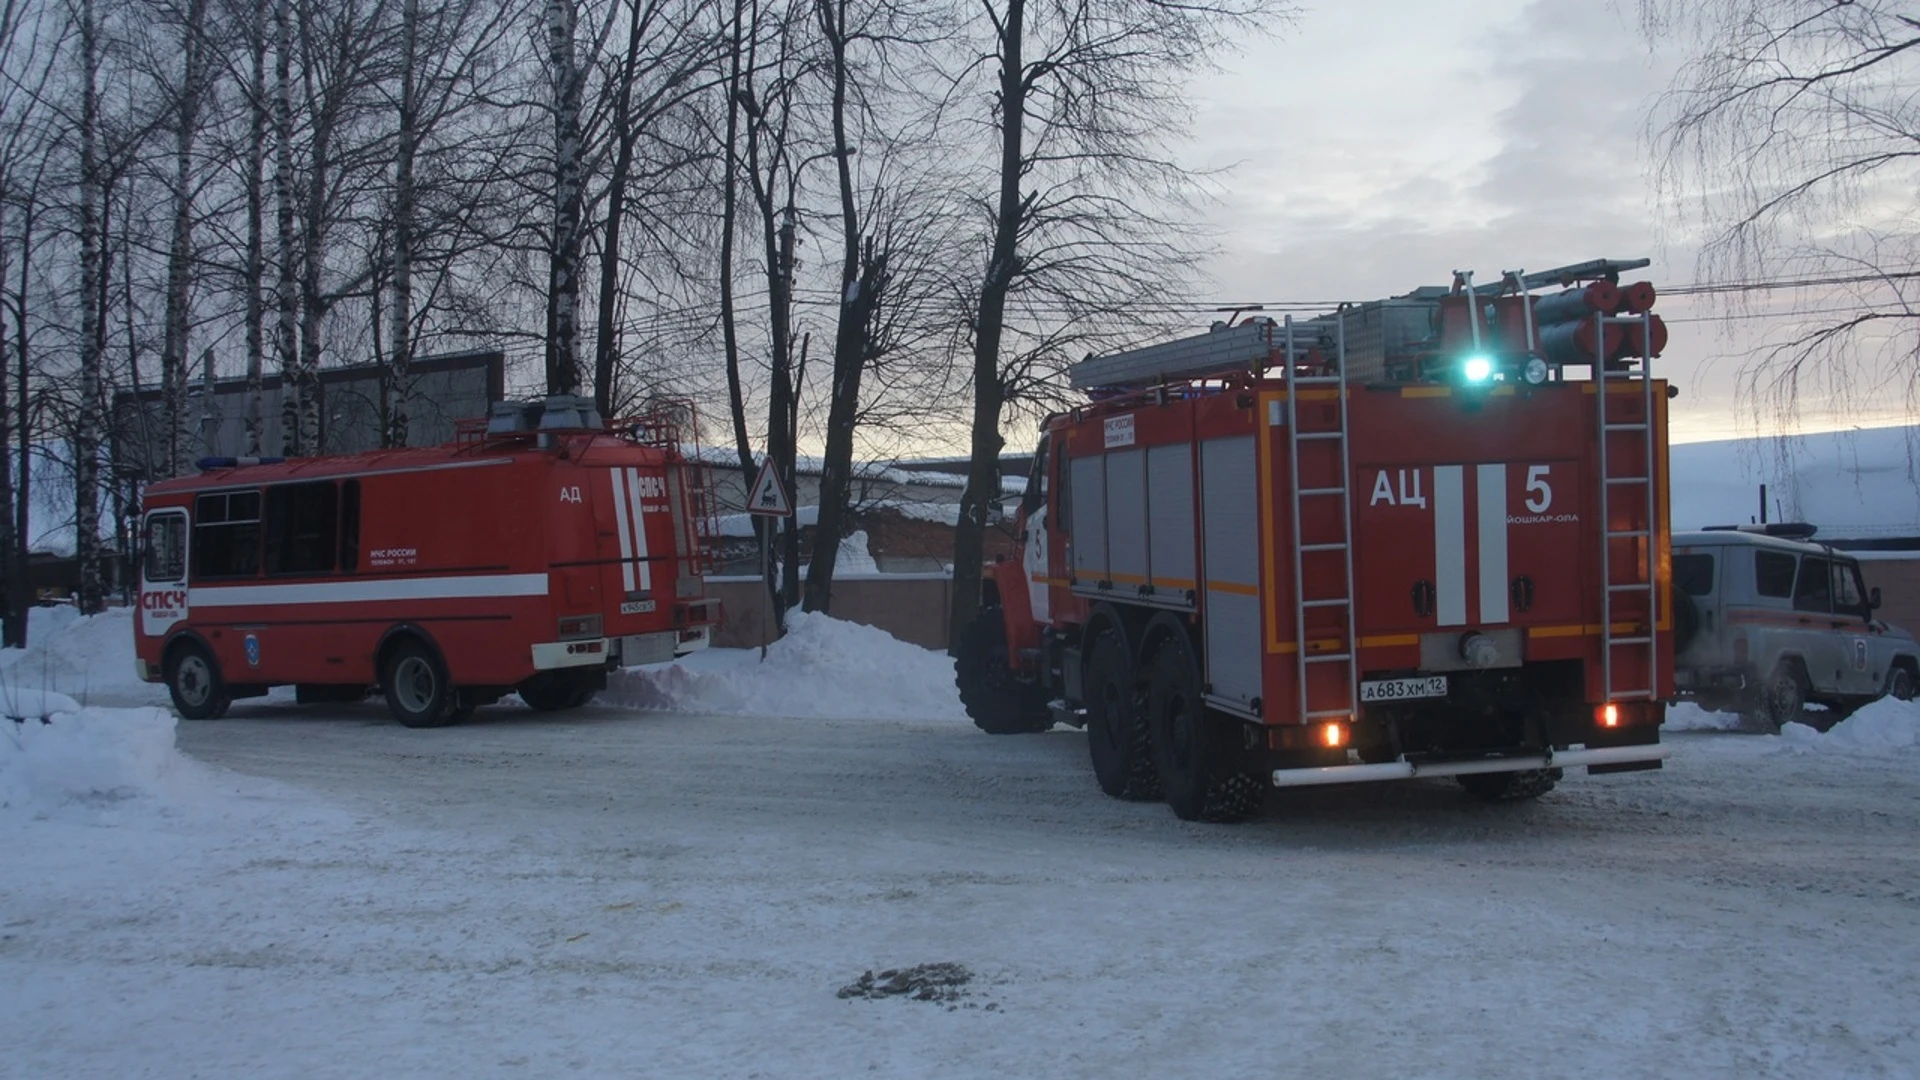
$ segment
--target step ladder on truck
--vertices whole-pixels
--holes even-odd
[[[1234,820],[1250,814],[1267,788],[1451,775],[1478,797],[1505,802],[1543,795],[1572,767],[1599,773],[1660,768],[1662,702],[1671,696],[1674,644],[1669,599],[1666,404],[1675,391],[1651,370],[1666,341],[1650,283],[1620,284],[1643,260],[1598,260],[1476,285],[1472,276],[1309,318],[1246,318],[1196,335],[1081,361],[1069,375],[1088,403],[1047,419],[1018,518],[1025,554],[988,567],[978,619],[956,645],[956,683],[976,724],[998,734],[1084,725],[1098,785],[1121,799],[1164,799],[1183,819]]]

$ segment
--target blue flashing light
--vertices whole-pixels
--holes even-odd
[[[1477,384],[1488,382],[1493,375],[1494,367],[1492,360],[1488,356],[1478,355],[1467,358],[1462,365],[1462,373],[1467,382]]]

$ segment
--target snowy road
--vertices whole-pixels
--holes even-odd
[[[1446,782],[1278,793],[1258,821],[1238,828],[1185,825],[1160,806],[1112,802],[1094,788],[1078,733],[992,739],[963,724],[729,718],[591,708],[558,721],[499,707],[456,729],[408,732],[372,706],[314,711],[242,702],[227,721],[180,725],[180,749],[218,768],[231,797],[173,808],[149,821],[40,821],[0,833],[1,1074],[9,1076],[993,1076],[1867,1077],[1920,1075],[1920,754],[1867,757],[1790,751],[1779,738],[1680,734],[1665,772],[1569,780],[1537,805],[1483,807]],[[906,1000],[840,1000],[834,992],[868,969],[935,962],[963,963],[976,976],[957,1006]]]

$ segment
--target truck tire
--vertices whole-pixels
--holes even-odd
[[[1902,701],[1910,701],[1915,697],[1916,685],[1913,673],[1904,666],[1894,666],[1889,670],[1886,683],[1885,696]]]
[[[1512,772],[1472,774],[1457,776],[1456,780],[1470,794],[1481,800],[1494,803],[1513,802],[1537,798],[1553,790],[1564,772],[1559,769],[1538,769]]]
[[[188,638],[169,651],[165,669],[167,686],[175,709],[184,720],[206,720],[217,719],[225,714],[231,702],[231,696],[215,660],[206,647]]]
[[[533,677],[522,683],[516,691],[528,707],[539,712],[555,712],[580,707],[592,698],[594,691],[579,685],[577,681],[549,674],[541,674]]]
[[[1087,722],[1086,728],[1093,769],[1102,792],[1117,798],[1140,801],[1157,799],[1161,793],[1150,731],[1144,716],[1142,687],[1122,635],[1111,627],[1095,637],[1082,681]]]
[[[979,729],[994,735],[1039,733],[1048,730],[1054,724],[1045,693],[1037,687],[1018,680],[1010,666],[1002,610],[997,606],[983,606],[962,634],[955,648],[955,682],[964,708]]]
[[[430,728],[444,726],[464,717],[467,713],[455,711],[456,698],[444,666],[432,650],[418,640],[406,639],[395,645],[388,657],[382,676],[382,684],[389,707],[398,722],[409,728]]]
[[[1182,820],[1231,823],[1245,820],[1259,809],[1264,789],[1257,778],[1244,770],[1232,728],[1207,709],[1202,696],[1201,680],[1191,646],[1184,634],[1167,638],[1153,653],[1148,665],[1147,718],[1153,742],[1155,763],[1163,792],[1170,807]]]

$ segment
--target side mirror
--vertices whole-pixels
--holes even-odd
[[[1882,605],[1882,597],[1880,588],[1876,586],[1869,589],[1869,610],[1878,610]]]

